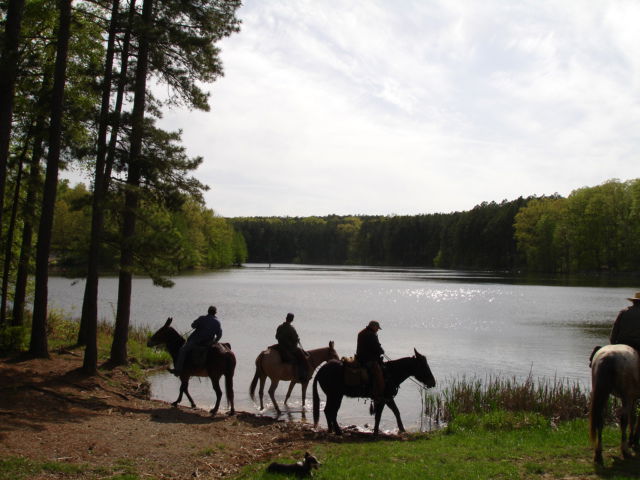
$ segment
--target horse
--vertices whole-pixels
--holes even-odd
[[[602,432],[604,425],[604,412],[610,393],[621,399],[622,407],[620,411],[621,451],[623,458],[631,458],[630,446],[637,445],[640,434],[640,420],[636,426],[636,416],[635,403],[640,397],[640,356],[636,350],[629,346],[620,344],[603,346],[594,353],[591,361],[592,375],[592,386],[589,419],[591,440],[594,446],[594,462],[599,465],[603,465],[602,446]],[[629,430],[629,439],[627,439],[627,426]]]
[[[405,431],[398,408],[394,399],[401,384],[408,378],[412,376],[429,388],[435,387],[436,383],[425,356],[420,354],[414,347],[414,356],[389,361],[384,363],[385,377],[385,387],[383,399],[373,401],[373,410],[375,417],[374,436],[378,435],[381,415],[385,405],[389,406],[395,416],[400,433]],[[329,432],[333,432],[337,435],[343,434],[337,422],[337,415],[344,395],[350,397],[371,398],[371,392],[369,388],[361,386],[347,386],[344,381],[344,371],[345,367],[342,361],[336,361],[332,360],[323,365],[316,374],[313,384],[313,407],[314,427],[317,427],[319,419],[319,407],[320,401],[317,388],[319,383],[326,396],[326,404],[324,410]]]
[[[263,400],[264,387],[267,376],[270,378],[271,382],[268,392],[278,415],[281,413],[279,406],[275,399],[275,392],[280,380],[291,380],[284,402],[285,406],[296,383],[300,383],[296,380],[297,376],[296,367],[293,363],[286,363],[282,361],[280,354],[276,349],[268,348],[258,355],[255,361],[256,368],[254,376],[250,385],[250,397],[254,399],[256,386],[259,379],[260,383],[259,391],[260,405],[261,411],[264,407]],[[328,347],[320,348],[306,351],[309,355],[308,360],[309,367],[307,378],[310,379],[318,365],[326,361],[340,358],[334,348],[334,342],[330,341]],[[302,390],[302,406],[305,407],[306,397],[306,392],[309,381],[301,382]]]
[[[235,414],[234,405],[233,379],[236,363],[236,358],[229,344],[215,344],[207,349],[205,365],[199,366],[191,365],[190,356],[187,357],[183,370],[179,377],[181,382],[178,399],[171,405],[175,407],[181,402],[184,393],[194,409],[196,405],[188,391],[189,378],[193,376],[209,377],[216,395],[216,402],[214,408],[209,411],[212,415],[216,414],[220,404],[222,392],[219,383],[221,376],[225,375],[225,387],[227,399],[230,406],[229,415]],[[175,366],[180,349],[186,340],[171,326],[172,319],[170,316],[163,326],[150,337],[147,343],[148,348],[160,345],[165,345],[173,360]]]

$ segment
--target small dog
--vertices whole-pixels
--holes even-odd
[[[271,473],[294,474],[299,477],[312,476],[312,469],[316,469],[319,468],[320,464],[316,457],[307,452],[306,452],[303,460],[294,464],[285,464],[273,462],[268,466],[267,471]]]

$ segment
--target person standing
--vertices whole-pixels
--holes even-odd
[[[357,342],[356,360],[368,370],[372,378],[372,395],[374,400],[378,400],[383,397],[385,385],[382,367],[382,357],[384,351],[379,341],[377,333],[381,328],[379,322],[375,321],[370,321],[366,327],[358,333]]]
[[[177,361],[171,373],[179,376],[183,371],[185,361],[188,355],[195,347],[202,346],[208,346],[218,342],[222,335],[221,324],[217,317],[217,308],[214,306],[209,306],[207,314],[199,317],[193,322],[191,326],[194,330],[185,343],[181,348],[179,352]]]
[[[620,311],[613,325],[610,336],[610,344],[625,344],[632,347],[640,353],[640,292],[636,292],[634,297],[628,298],[632,305]]]

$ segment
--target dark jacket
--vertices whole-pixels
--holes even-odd
[[[218,341],[221,338],[222,334],[221,324],[215,315],[208,314],[201,316],[192,323],[192,328],[194,328],[194,332],[189,336],[188,343],[191,344],[205,344]]]
[[[299,337],[296,331],[291,322],[285,322],[278,326],[275,337],[278,341],[278,344],[287,350],[292,351],[297,349],[299,341]]]
[[[610,336],[610,344],[625,344],[631,346],[640,351],[640,302],[634,302],[633,305],[620,311],[614,323]]]
[[[357,344],[356,359],[363,364],[365,364],[371,361],[380,361],[380,356],[384,354],[384,351],[380,344],[377,334],[373,329],[366,327],[358,333]]]

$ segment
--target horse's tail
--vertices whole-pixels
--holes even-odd
[[[233,405],[234,396],[233,387],[233,377],[235,372],[236,364],[236,358],[234,353],[230,349],[226,358],[225,379],[225,390],[228,402]]]
[[[596,442],[598,433],[604,426],[604,411],[609,396],[612,392],[614,388],[616,377],[616,362],[615,357],[605,356],[594,363],[592,377],[592,385],[591,402],[589,415],[590,433],[591,442]]]
[[[321,368],[315,376],[313,383],[313,412],[314,428],[317,427],[319,420],[319,407],[320,401],[318,391],[318,383],[319,377],[322,375],[323,369]]]
[[[262,361],[263,353],[261,352],[256,359],[255,363],[256,367],[255,373],[250,385],[250,389],[249,391],[251,399],[254,400],[255,395],[255,391],[257,384],[258,380],[263,373],[263,370],[261,365]]]

